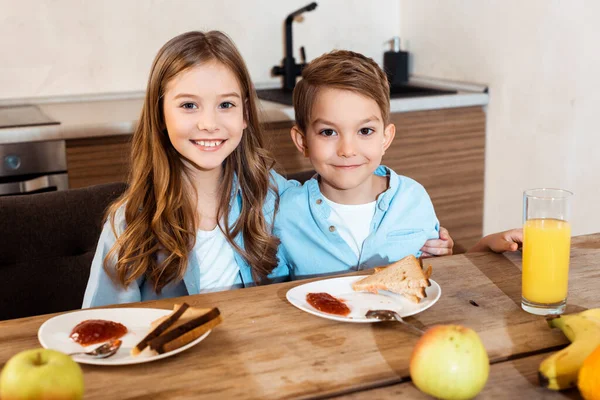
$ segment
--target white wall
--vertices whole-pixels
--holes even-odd
[[[574,190],[572,233],[577,234],[600,232],[600,214],[597,210],[600,194],[600,95],[600,30],[597,26],[597,17],[600,13],[600,2],[593,1],[507,0],[488,1],[472,0],[400,0],[400,33],[407,48],[414,53],[413,73],[443,78],[489,84],[490,101],[487,112],[486,170],[484,232],[488,233],[519,226],[522,218],[522,190],[534,187],[559,187]]]
[[[596,199],[600,198],[600,157],[595,156],[599,146],[600,98],[600,29],[595,28],[600,3],[594,1],[508,0],[378,0],[374,2],[359,0],[320,0],[317,10],[306,14],[303,22],[294,23],[296,58],[300,45],[305,45],[309,59],[334,48],[349,48],[366,54],[381,62],[384,41],[400,32],[404,46],[413,52],[413,72],[421,75],[489,84],[491,94],[488,114],[484,229],[486,233],[521,225],[521,193],[525,188],[547,186],[568,188],[575,192],[573,233],[577,234],[600,231],[600,213],[595,212]],[[278,82],[268,74],[271,66],[280,62],[283,55],[283,20],[288,13],[311,1],[179,0],[0,0],[0,99],[135,91],[144,89],[150,64],[159,47],[172,37],[182,32],[197,29],[219,29],[229,33],[240,49],[256,83]]]
[[[0,0],[0,99],[80,94],[106,93],[144,90],[151,61],[160,47],[173,36],[189,30],[223,30],[233,38],[245,59],[255,82],[280,82],[270,77],[270,68],[283,59],[283,22],[287,14],[307,4],[311,0],[251,0],[47,0]],[[305,45],[309,60],[336,47],[353,49],[366,54],[381,62],[385,41],[398,33],[399,4],[397,0],[378,0],[377,5],[361,0],[319,0],[317,9],[304,15],[304,22],[294,23],[295,56],[299,62],[299,45]]]

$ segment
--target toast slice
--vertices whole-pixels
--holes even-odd
[[[166,316],[161,318],[159,323],[152,327],[150,331],[136,346],[132,348],[131,355],[135,356],[139,354],[147,347],[149,342],[167,330],[174,322],[178,320],[181,316],[190,306],[186,303],[174,306],[174,311]]]
[[[426,297],[425,287],[430,286],[429,278],[432,272],[431,266],[428,266],[427,270],[423,271],[420,262],[412,255],[410,255],[386,267],[375,267],[375,273],[357,281],[352,286],[353,290],[358,291],[366,291],[376,293],[380,290],[384,290],[403,295],[415,303],[419,303],[421,299]]]
[[[432,266],[430,265],[429,264],[427,268],[423,273],[427,280],[428,279],[429,279],[432,273]],[[394,264],[390,264],[392,265],[387,266],[373,267],[375,273],[376,273],[384,270]]]
[[[213,308],[203,309],[190,307],[182,316],[165,331],[160,335],[149,341],[148,346],[153,350],[160,354],[182,347],[196,339],[222,322],[222,317],[218,308]]]

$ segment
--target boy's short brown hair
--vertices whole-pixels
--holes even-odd
[[[379,105],[384,125],[389,122],[390,98],[389,84],[385,73],[372,59],[355,52],[344,50],[337,50],[325,54],[311,61],[303,71],[301,80],[296,84],[293,94],[293,104],[295,112],[296,125],[301,132],[305,133],[309,123],[313,105],[320,89],[324,87],[348,90],[373,99]]]

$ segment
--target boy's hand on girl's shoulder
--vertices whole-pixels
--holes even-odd
[[[437,256],[453,255],[453,247],[454,243],[447,229],[440,226],[439,239],[431,239],[427,240],[421,249],[422,253],[421,258],[427,258]]]

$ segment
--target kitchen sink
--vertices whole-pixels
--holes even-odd
[[[415,97],[456,94],[458,92],[455,90],[440,89],[434,88],[430,88],[422,86],[406,84],[408,85],[404,85],[396,86],[391,87],[390,95],[392,99],[400,98]]]
[[[448,95],[457,93],[456,91],[452,90],[439,89],[407,84],[405,85],[395,86],[391,88],[391,93],[390,95],[392,99],[429,96],[442,95]],[[287,91],[280,88],[275,89],[263,89],[257,90],[257,94],[260,99],[290,106],[293,106],[292,97],[292,91]]]

